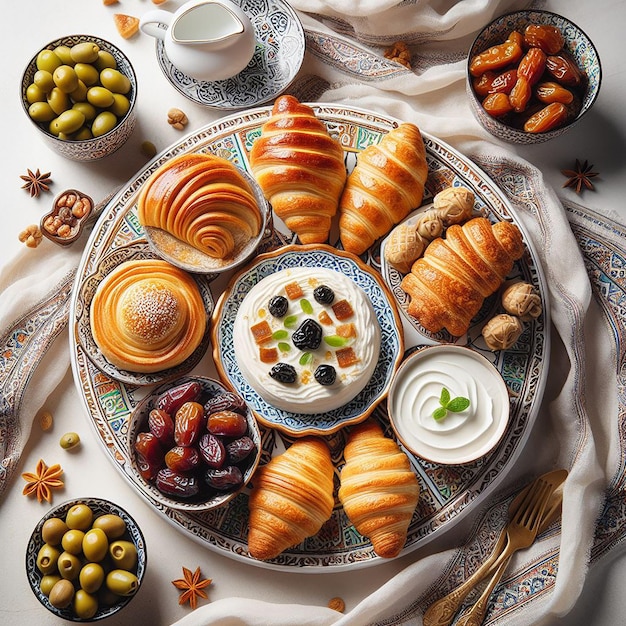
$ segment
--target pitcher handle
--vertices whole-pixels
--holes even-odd
[[[166,31],[170,26],[173,16],[171,12],[160,9],[157,9],[146,12],[140,19],[140,23],[139,27],[142,32],[158,39],[164,40]]]

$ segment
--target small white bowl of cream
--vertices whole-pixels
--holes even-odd
[[[429,461],[442,464],[460,464],[472,462],[488,453],[499,442],[507,427],[510,408],[507,387],[500,373],[484,356],[468,347],[447,344],[425,347],[411,354],[401,365],[392,382],[388,399],[388,410],[392,426],[401,443],[413,453]]]

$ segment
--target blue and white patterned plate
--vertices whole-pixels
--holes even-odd
[[[255,30],[257,43],[253,58],[245,69],[234,77],[219,81],[202,81],[192,78],[175,67],[167,56],[163,40],[157,40],[156,45],[157,60],[165,76],[181,94],[196,103],[210,107],[234,110],[256,106],[270,101],[281,93],[291,84],[300,68],[304,57],[305,47],[304,31],[296,13],[289,5],[281,0],[234,0],[250,18]]]
[[[404,355],[403,328],[395,302],[380,275],[362,262],[358,258],[325,245],[292,245],[261,256],[235,277],[218,301],[212,319],[212,341],[215,363],[222,379],[229,382],[253,410],[264,425],[276,428],[292,436],[315,435],[329,435],[343,427],[365,420],[372,412],[380,401],[386,397],[392,378]],[[250,386],[238,366],[234,346],[234,321],[241,303],[252,287],[265,277],[288,268],[294,267],[324,268],[337,271],[348,277],[367,294],[375,310],[381,331],[381,348],[378,362],[371,380],[353,400],[336,410],[315,414],[300,414],[278,409],[267,402]]]

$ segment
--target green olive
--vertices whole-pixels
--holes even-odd
[[[84,115],[86,121],[91,121],[96,117],[97,113],[97,109],[90,103],[83,101],[73,103],[72,109],[76,110],[80,112]]]
[[[114,93],[127,94],[131,88],[131,83],[129,79],[117,69],[105,68],[100,73],[100,84]]]
[[[56,86],[54,81],[53,74],[45,70],[37,70],[33,77],[33,83],[39,87],[44,93],[48,93]]]
[[[98,59],[99,47],[95,42],[82,42],[72,46],[70,50],[71,58],[77,63],[93,63]]]
[[[83,81],[87,86],[91,86],[96,84],[99,80],[99,73],[95,66],[91,64],[83,63],[76,63],[74,69],[79,79]]]
[[[98,563],[87,563],[82,568],[79,575],[79,582],[82,589],[91,594],[96,592],[100,588],[104,581],[105,576],[105,572],[102,566]]]
[[[131,570],[137,565],[137,551],[135,546],[132,542],[123,540],[118,540],[109,545],[109,553],[115,566],[120,569]]]
[[[138,579],[133,573],[120,569],[114,569],[107,574],[106,581],[107,588],[114,593],[121,596],[130,596],[136,593],[138,589]]]
[[[77,578],[80,572],[81,566],[81,561],[77,555],[65,551],[59,555],[57,563],[58,571],[62,578],[69,580],[73,580]]]
[[[65,533],[67,532],[68,528],[66,524],[61,518],[54,517],[45,521],[42,527],[41,534],[44,542],[52,545],[56,545],[60,544]]]
[[[80,438],[78,434],[74,432],[68,432],[63,435],[60,440],[60,446],[64,449],[69,450],[80,444]],[[71,114],[77,118],[73,121],[81,120],[76,126],[71,129],[61,129],[65,132],[71,133],[79,129],[84,123],[86,118],[81,111],[72,107],[73,108],[63,113],[60,118],[64,115],[69,115]]]
[[[29,104],[37,102],[46,102],[46,92],[33,82],[27,87],[26,94],[26,99]]]
[[[73,66],[75,63],[71,56],[71,51],[69,46],[65,45],[58,45],[54,50],[55,54],[60,58],[63,64]]]
[[[47,102],[35,102],[31,104],[28,110],[30,116],[34,121],[39,122],[49,122],[58,117]]]
[[[48,103],[56,114],[59,115],[64,111],[70,108],[70,103],[69,96],[57,87],[55,87],[47,94],[47,101]]]
[[[86,101],[87,97],[87,92],[88,88],[83,81],[79,79],[78,81],[77,88],[69,94],[72,101],[75,102],[81,102]]]
[[[124,117],[130,108],[130,102],[127,97],[121,94],[115,93],[113,95],[114,99],[114,103],[109,107],[109,111],[113,113],[119,118]]]
[[[40,51],[38,55],[37,54],[36,65],[37,69],[41,70],[45,70],[51,73],[53,73],[56,68],[62,65],[62,61],[53,50],[45,49]]]
[[[92,123],[91,129],[94,137],[102,136],[112,130],[117,125],[117,118],[111,111],[104,111],[99,113]]]
[[[111,91],[101,86],[94,86],[89,88],[87,94],[87,101],[97,107],[102,108],[106,108],[112,105],[114,101],[113,95]]]
[[[85,535],[84,531],[77,529],[71,529],[64,534],[61,541],[62,546],[65,551],[75,555],[80,555],[82,551],[82,542]]]
[[[93,528],[99,528],[103,530],[107,536],[109,540],[117,539],[123,536],[126,531],[126,524],[122,518],[114,514],[103,514],[95,519],[93,523]]]
[[[84,536],[82,544],[83,553],[86,559],[93,562],[101,561],[106,556],[109,547],[109,543],[106,535],[102,529],[96,528],[91,528]]]
[[[95,67],[100,71],[107,68],[117,69],[117,63],[114,56],[109,52],[101,49],[98,53],[98,57],[94,63]]]
[[[73,134],[72,140],[85,140],[92,139],[93,135],[91,131],[88,127],[83,127]]]
[[[65,522],[70,529],[74,529],[74,528],[86,531],[91,527],[93,519],[93,513],[87,504],[75,504],[67,511]]]
[[[60,114],[56,119],[52,120],[51,124],[52,132],[58,135],[59,133],[70,134],[76,131],[83,126],[85,119],[84,115],[80,111],[73,109],[68,109]],[[71,445],[66,442],[64,446],[64,440],[62,437],[61,442],[61,447],[68,449],[78,444],[78,442]]]
[[[45,575],[55,573],[57,567],[57,563],[61,552],[54,546],[45,542],[40,549],[36,561],[37,567],[41,573]]]
[[[61,65],[54,70],[53,75],[54,84],[61,89],[65,93],[70,93],[77,89],[78,85],[78,77],[73,67],[66,65]]]
[[[48,597],[53,587],[61,578],[58,574],[49,574],[44,576],[43,576],[40,582],[40,591],[47,597]]]
[[[50,591],[49,598],[51,604],[57,608],[65,608],[70,605],[74,596],[74,587],[70,580],[65,579],[61,579],[54,585]]]
[[[97,597],[89,593],[83,589],[79,589],[75,594],[73,602],[73,606],[74,614],[81,619],[90,619],[98,612],[98,602]]]

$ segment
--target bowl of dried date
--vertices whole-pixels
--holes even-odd
[[[498,138],[511,143],[524,144],[536,144],[555,138],[573,127],[591,108],[599,93],[602,72],[599,55],[591,40],[579,27],[563,16],[543,10],[523,10],[500,16],[483,29],[475,39],[468,54],[466,88],[474,115],[485,129]]]
[[[172,509],[190,512],[202,512],[225,505],[238,495],[246,486],[258,465],[262,448],[260,430],[253,414],[241,397],[213,379],[199,376],[189,376],[158,386],[135,407],[130,420],[127,443],[131,459],[131,478],[146,498]]]

